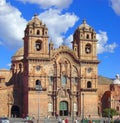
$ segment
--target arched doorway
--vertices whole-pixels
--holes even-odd
[[[59,107],[60,111],[59,112],[60,116],[68,116],[68,102],[66,101],[61,101]]]
[[[11,112],[11,116],[14,117],[20,117],[20,112],[19,107],[14,105],[13,107],[12,105]]]

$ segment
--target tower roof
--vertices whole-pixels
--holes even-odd
[[[23,54],[24,50],[23,47],[19,49],[18,49],[16,53],[12,56],[12,60],[19,60],[23,59]]]
[[[80,30],[82,30],[91,31],[89,30],[94,31],[94,30],[91,26],[87,24],[86,20],[84,19],[82,23],[78,28]]]
[[[33,25],[33,24],[38,26],[42,24],[42,21],[39,19],[37,14],[34,14],[34,16],[31,21],[28,22],[28,25]]]

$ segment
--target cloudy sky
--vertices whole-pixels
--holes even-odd
[[[49,36],[54,42],[56,48],[63,44],[63,43],[71,48],[72,35],[77,27],[81,24],[83,19],[86,19],[87,23],[94,28],[97,34],[98,43],[97,45],[97,49],[98,57],[101,62],[99,65],[99,75],[105,76],[107,77],[114,78],[116,74],[120,74],[120,0],[0,0],[0,69],[7,68],[5,69],[10,69],[11,58],[19,48],[23,46],[23,41],[22,39],[24,35],[24,30],[25,28],[27,23],[31,20],[35,13],[38,14],[39,18],[43,21],[42,22],[46,24],[49,30]]]

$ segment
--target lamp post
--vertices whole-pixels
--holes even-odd
[[[41,83],[40,79],[39,81],[38,79],[36,82],[36,87],[35,88],[38,93],[38,118],[37,123],[40,123],[40,117],[39,119],[40,111],[40,91],[44,90],[43,89]]]
[[[74,96],[72,96],[72,123],[74,123]]]
[[[83,103],[82,108],[82,123],[84,123],[84,93],[82,93],[82,105]]]

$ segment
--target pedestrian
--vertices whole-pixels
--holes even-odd
[[[62,123],[65,123],[64,117],[62,120]]]
[[[74,123],[78,123],[77,119],[75,119]]]
[[[58,123],[61,123],[61,118],[59,116],[58,121]]]
[[[56,113],[55,117],[56,115],[56,119],[58,119],[58,114]]]
[[[92,120],[90,120],[89,123],[92,123]]]
[[[65,123],[68,123],[68,118],[66,118],[65,121]]]

